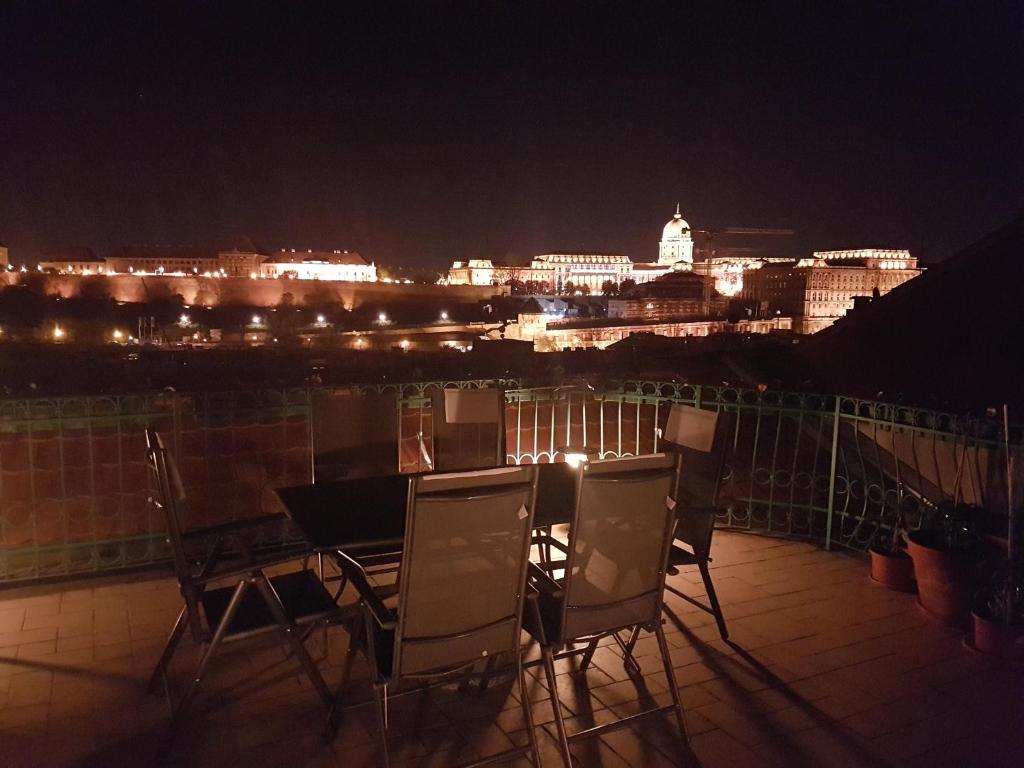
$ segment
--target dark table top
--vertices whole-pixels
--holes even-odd
[[[276,491],[288,515],[315,549],[371,550],[386,545],[399,545],[403,542],[410,474],[397,474],[377,477],[345,479],[307,485],[280,488]],[[573,512],[575,471],[566,463],[538,464],[539,471],[537,507],[534,514],[534,526],[541,527],[570,522]]]

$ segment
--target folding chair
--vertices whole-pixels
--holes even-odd
[[[225,556],[228,534],[222,530],[214,541],[212,550],[201,563],[187,553],[181,508],[186,498],[176,465],[157,432],[146,429],[147,463],[158,497],[156,503],[165,513],[176,574],[184,604],[149,682],[150,693],[163,681],[175,723],[196,694],[213,656],[223,643],[273,631],[280,632],[328,709],[333,705],[332,696],[304,645],[305,635],[299,637],[299,627],[325,623],[338,614],[337,605],[311,569],[269,577],[264,572],[265,568],[290,562],[309,555],[308,551],[277,552],[260,558],[239,538],[237,553]],[[190,629],[194,642],[207,646],[184,694],[175,706],[172,701],[167,670],[186,628]],[[214,582],[228,582],[229,586],[213,586]]]
[[[507,453],[505,437],[505,392],[502,388],[468,389],[435,389],[431,396],[431,410],[434,415],[433,434],[434,447],[433,470],[451,472],[487,467],[502,467],[507,465]],[[443,413],[443,419],[436,418]]]
[[[388,691],[405,681],[445,681],[448,677],[466,676],[478,662],[499,658],[514,659],[529,744],[474,762],[473,766],[530,754],[534,765],[539,765],[522,664],[521,630],[537,475],[536,467],[513,467],[454,474],[443,474],[411,478],[402,569],[400,573],[397,608],[389,609],[371,586],[359,562],[347,558],[349,578],[363,596],[366,645],[363,649],[372,670],[384,755],[384,766],[391,765],[388,747]]]
[[[714,615],[722,640],[729,638],[723,614],[712,581],[709,570],[711,542],[715,524],[716,510],[712,508],[690,508],[680,511],[676,533],[676,541],[687,545],[689,550],[674,544],[670,553],[668,574],[677,575],[680,567],[696,565],[700,572],[707,595],[709,604],[702,603],[667,583],[666,589],[695,606]]]
[[[565,560],[531,566],[531,584],[540,592],[535,611],[527,613],[525,627],[540,643],[564,765],[571,767],[570,742],[630,723],[639,717],[670,710],[674,711],[684,742],[687,738],[682,705],[662,625],[662,608],[667,559],[675,527],[675,503],[680,469],[676,458],[665,453],[588,463],[579,467],[576,488],[576,504]],[[581,668],[586,669],[601,639],[611,637],[621,649],[627,669],[640,671],[631,649],[642,628],[656,636],[673,703],[567,735],[555,677],[554,660],[582,655]],[[557,570],[565,573],[559,580],[551,576]],[[588,643],[584,648],[573,648],[579,642]],[[627,640],[620,633],[630,633]]]
[[[702,603],[670,585],[665,585],[669,591],[714,616],[722,639],[728,639],[728,633],[723,614],[711,578],[709,568],[711,544],[715,524],[716,510],[712,507],[693,507],[682,504],[676,535],[676,540],[690,549],[673,545],[669,560],[669,575],[676,575],[680,567],[696,565],[700,571],[707,595],[709,604]],[[663,435],[664,440],[672,445],[710,455],[713,449],[719,417],[718,412],[701,409],[681,404],[672,404]],[[724,455],[719,457],[719,474]]]

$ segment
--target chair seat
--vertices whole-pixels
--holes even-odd
[[[695,565],[700,562],[699,558],[692,552],[686,550],[674,544],[671,548],[669,556],[669,566],[673,567]]]
[[[272,577],[269,580],[280,598],[286,613],[295,623],[304,623],[322,618],[336,611],[338,607],[330,594],[312,570],[307,569]],[[253,586],[248,589],[228,629],[228,637],[243,633],[250,633],[278,626],[257,587]],[[205,591],[201,598],[208,625],[212,627],[219,625],[226,612],[236,587],[232,586]]]

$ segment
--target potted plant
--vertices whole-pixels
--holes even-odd
[[[888,530],[879,529],[880,533],[870,548],[871,566],[870,578],[873,582],[891,589],[908,592],[915,592],[913,562],[907,554],[905,548],[906,529],[905,524],[904,504],[902,500],[896,507],[895,516]]]
[[[922,528],[907,535],[908,553],[913,560],[920,605],[928,613],[946,623],[956,625],[966,625],[969,615],[978,555],[977,523],[981,512],[979,508],[963,503],[942,503],[928,515]]]
[[[1003,562],[995,570],[987,586],[979,594],[972,612],[973,628],[973,649],[1007,660],[1024,660],[1024,567],[1019,563]]]
[[[1003,435],[1006,465],[1007,536],[1005,557],[995,569],[986,589],[981,592],[972,613],[973,625],[973,646],[976,650],[1007,660],[1024,660],[1024,564],[1017,555],[1020,543],[1016,539],[1015,518],[1014,475],[1015,457],[1010,449],[1008,406],[1003,404]]]

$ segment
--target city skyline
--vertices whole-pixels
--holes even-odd
[[[484,256],[515,261],[558,250],[601,250],[650,261],[663,215],[679,202],[694,228],[781,227],[796,229],[795,253],[876,245],[909,249],[927,264],[944,258],[1021,209],[1024,154],[1015,140],[1024,125],[1020,82],[1003,74],[1020,70],[1019,15],[1012,7],[980,15],[965,7],[894,8],[875,3],[819,10],[776,5],[770,15],[741,6],[689,9],[664,6],[594,8],[570,3],[557,8],[435,5],[399,10],[338,9],[296,18],[285,9],[179,6],[174,10],[15,5],[0,13],[1,96],[7,114],[0,128],[0,238],[18,263],[57,247],[87,245],[102,253],[125,244],[222,245],[245,237],[270,246],[347,248],[395,265],[441,270],[454,259]]]

